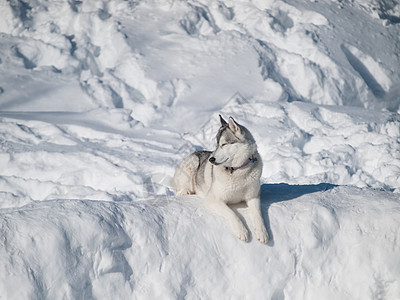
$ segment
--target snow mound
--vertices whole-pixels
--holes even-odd
[[[125,299],[134,297],[138,299],[160,298],[169,299],[206,299],[215,298],[252,299],[256,298],[287,299],[340,299],[344,298],[361,299],[394,299],[400,295],[400,265],[399,252],[400,224],[398,198],[381,192],[328,185],[314,185],[292,186],[285,184],[267,184],[262,186],[262,209],[271,239],[266,247],[254,240],[247,244],[237,241],[220,219],[209,215],[195,197],[176,199],[157,198],[139,202],[115,202],[64,200],[39,202],[17,210],[3,210],[0,225],[3,246],[0,250],[1,281],[0,288],[5,298],[68,298]],[[247,219],[246,210],[239,207],[238,211]]]
[[[398,115],[386,112],[376,113],[371,119],[371,113],[354,108],[347,108],[328,106],[318,106],[313,104],[297,102],[293,103],[256,102],[250,103],[239,95],[234,95],[221,110],[222,114],[234,116],[242,124],[251,129],[258,144],[259,151],[264,161],[263,178],[264,182],[289,182],[299,184],[328,182],[333,184],[380,188],[399,192],[400,184],[400,119]],[[202,127],[196,135],[184,137],[199,148],[214,149],[214,140],[209,138],[218,131],[219,123],[216,115]]]
[[[30,94],[15,90],[9,73],[1,73],[2,110],[54,110],[57,106],[69,111],[81,111],[100,107],[133,109],[132,116],[147,125],[158,119],[165,119],[158,108],[163,107],[175,114],[194,101],[202,101],[206,111],[218,109],[216,103],[238,92],[248,99],[265,99],[269,101],[295,100],[330,105],[348,105],[397,111],[399,104],[399,90],[400,78],[396,67],[400,65],[397,44],[392,41],[399,36],[398,26],[386,26],[372,21],[363,12],[366,7],[385,15],[397,10],[398,6],[389,1],[357,1],[353,3],[342,2],[341,17],[333,2],[312,2],[303,4],[278,1],[252,1],[219,2],[209,1],[137,1],[50,2],[40,0],[33,2],[14,1],[3,5],[0,14],[0,33],[3,39],[0,43],[1,68],[10,69],[27,84]],[[373,38],[364,37],[353,24],[354,15]],[[54,98],[53,105],[42,99],[44,95]],[[64,81],[71,82],[67,90]],[[70,96],[79,93],[79,98]],[[202,92],[207,85],[207,93]]]
[[[170,193],[168,189],[168,174],[173,174],[174,166],[171,162],[178,159],[176,151],[171,144],[177,147],[184,146],[184,141],[180,141],[178,135],[165,131],[145,129],[131,118],[128,111],[118,110],[100,110],[82,113],[4,113],[1,124],[1,158],[0,162],[1,186],[9,201],[2,201],[1,207],[16,207],[15,196],[21,197],[21,205],[34,201],[77,198],[81,199],[112,200],[123,196],[141,198],[149,195]]]

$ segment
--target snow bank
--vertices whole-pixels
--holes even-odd
[[[59,111],[85,113],[62,118],[75,125],[77,118],[108,118],[116,114],[114,123],[135,127],[130,117],[144,125],[180,133],[204,131],[198,145],[212,147],[209,142],[215,131],[215,113],[233,104],[225,102],[237,92],[243,104],[228,111],[257,131],[264,130],[257,134],[263,156],[267,163],[263,175],[268,182],[352,184],[361,187],[367,186],[397,190],[400,185],[399,175],[398,114],[382,113],[354,109],[345,110],[288,102],[298,101],[342,106],[353,105],[370,109],[383,108],[396,111],[399,103],[399,74],[396,68],[400,63],[397,49],[390,36],[399,30],[397,26],[384,27],[364,14],[357,3],[346,6],[335,26],[338,16],[328,3],[309,3],[301,7],[294,3],[256,1],[250,4],[246,1],[213,3],[206,1],[200,2],[134,3],[122,1],[106,2],[101,1],[65,3],[40,1],[35,4],[19,2],[5,4],[1,14],[9,18],[2,25],[2,68],[13,70],[2,74],[0,109],[8,111]],[[65,173],[55,181],[64,185],[73,185],[79,182],[92,189],[108,192],[114,186],[118,191],[127,192],[133,185],[135,195],[142,195],[143,175],[137,176],[142,165],[127,172],[119,170],[111,171],[125,179],[102,181],[107,163],[83,147],[86,167],[78,168],[80,153],[75,161],[73,154],[41,153],[49,161],[72,161],[70,170],[61,171],[53,164],[53,172]],[[18,176],[23,173],[31,179],[38,179],[19,168],[21,155],[14,155],[15,170],[4,159],[5,176]],[[354,30],[349,14],[358,18],[377,39],[364,37]],[[55,174],[50,172],[38,180],[47,181]],[[41,118],[34,115],[17,117],[22,119]],[[28,124],[13,124],[17,128],[22,125],[35,132]],[[29,159],[20,154],[33,165],[38,157]],[[171,176],[173,167],[169,164],[167,176]],[[74,140],[67,131],[64,138]],[[88,117],[87,110],[97,110]],[[195,149],[189,144],[186,153]],[[84,174],[87,169],[99,171]],[[78,128],[78,135],[87,129]],[[243,121],[242,110],[248,115]],[[118,117],[120,109],[125,119]],[[109,139],[103,135],[99,140]]]
[[[159,298],[170,299],[252,299],[256,298],[279,299],[346,299],[396,299],[400,294],[399,278],[400,274],[399,245],[400,229],[398,198],[383,192],[328,185],[291,186],[286,184],[262,185],[262,209],[272,238],[267,246],[254,241],[242,243],[229,233],[222,220],[210,216],[195,196],[179,199],[154,198],[141,202],[111,202],[70,200],[38,202],[18,210],[3,210],[0,223],[2,242],[0,261],[1,270],[0,290],[7,299],[64,298],[128,299],[133,297],[139,299]],[[247,219],[246,210],[237,209]]]
[[[24,77],[43,77],[41,86],[47,80],[53,83],[52,87],[38,87],[38,81],[31,87],[29,96],[13,91],[14,79],[10,83],[9,74],[2,74],[2,109],[13,110],[50,110],[48,101],[37,101],[45,91],[49,97],[60,98],[57,87],[66,86],[52,77],[58,77],[62,80],[76,80],[83,90],[75,100],[65,96],[56,102],[61,107],[72,100],[74,105],[64,108],[84,110],[97,107],[127,108],[133,110],[132,115],[147,125],[151,123],[150,115],[165,119],[158,108],[171,109],[174,114],[191,103],[201,101],[206,110],[217,109],[220,102],[237,92],[250,99],[259,98],[271,101],[284,100],[297,100],[330,105],[354,105],[369,108],[385,108],[396,111],[399,104],[398,88],[400,81],[397,68],[400,64],[397,46],[392,40],[398,37],[398,26],[389,24],[386,28],[380,23],[374,22],[358,8],[367,7],[383,7],[389,11],[398,7],[387,2],[361,1],[347,4],[340,11],[333,3],[319,2],[304,3],[275,1],[228,1],[216,3],[206,0],[191,2],[180,1],[160,2],[99,1],[83,2],[12,2],[3,4],[0,16],[2,66]],[[352,24],[355,17],[370,35],[366,36]]]
[[[301,184],[327,182],[340,185],[354,185],[360,187],[372,187],[399,191],[400,183],[400,147],[399,143],[400,129],[400,120],[398,115],[386,112],[374,113],[372,117],[370,112],[357,109],[327,106],[320,106],[298,102],[294,103],[273,103],[260,102],[250,103],[239,95],[235,95],[220,111],[226,115],[232,115],[243,124],[252,130],[254,136],[258,143],[259,151],[264,160],[263,178],[264,182],[287,182]],[[219,129],[218,116],[214,116],[211,120],[202,127],[196,135],[185,137],[200,148],[214,149],[214,140],[209,138]]]
[[[152,195],[163,195],[170,192],[169,181],[177,164],[182,157],[199,148],[214,149],[214,137],[219,125],[216,114],[196,134],[184,135],[182,139],[179,135],[161,130],[146,129],[129,117],[129,111],[101,110],[88,113],[2,113],[0,168],[2,192],[7,200],[2,201],[1,207],[12,207],[17,205],[15,200],[16,194],[21,205],[34,201],[77,198],[82,199],[112,200],[123,195],[127,197],[143,198]],[[278,103],[268,102],[248,103],[238,96],[220,110],[224,114],[233,116],[241,123],[251,129],[258,143],[260,153],[264,160],[263,181],[273,183],[286,182],[294,184],[316,184],[323,182],[340,185],[349,185],[378,188],[398,192],[400,187],[400,152],[399,137],[400,117],[387,112],[371,115],[366,112],[355,109],[321,106],[302,103]],[[43,120],[24,120],[28,118],[34,118]]]
[[[179,147],[185,143],[175,134],[159,130],[151,130],[145,129],[131,118],[128,111],[101,110],[83,113],[4,113],[1,124],[1,152],[0,169],[2,190],[6,200],[1,202],[2,207],[16,207],[15,196],[25,200],[20,204],[25,204],[30,201],[38,201],[56,199],[74,199],[112,200],[122,196],[140,198],[155,194],[165,194],[168,190],[167,174],[173,174],[174,168],[173,160],[177,160],[178,155],[172,145]],[[24,120],[34,118],[42,120]]]

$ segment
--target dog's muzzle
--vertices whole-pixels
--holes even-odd
[[[210,157],[209,160],[209,162],[216,166],[223,164],[228,161],[228,158],[221,162],[217,162],[215,157]]]

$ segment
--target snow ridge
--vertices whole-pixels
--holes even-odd
[[[161,198],[149,199],[143,202],[62,201],[46,201],[27,206],[23,209],[3,211],[0,226],[3,239],[1,258],[2,276],[0,287],[6,298],[54,298],[65,297],[104,298],[115,297],[121,299],[134,295],[138,298],[192,299],[221,297],[239,299],[250,297],[314,299],[321,296],[327,299],[335,299],[344,297],[374,299],[378,294],[387,299],[394,299],[400,294],[398,247],[399,236],[398,199],[385,193],[371,190],[367,192],[355,188],[326,185],[305,185],[301,187],[284,184],[269,184],[262,187],[262,207],[272,239],[266,247],[255,242],[241,243],[228,233],[222,220],[205,217],[210,214],[196,201],[189,197],[178,200]],[[30,249],[23,257],[17,249]],[[246,210],[239,207],[238,211],[246,218]],[[24,288],[14,288],[16,283]]]

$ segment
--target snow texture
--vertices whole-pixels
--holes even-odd
[[[0,299],[400,299],[400,4],[392,0],[319,1],[211,0],[74,1],[0,0]],[[169,185],[176,165],[194,150],[215,148],[214,138],[219,126],[219,115],[232,116],[252,132],[264,163],[261,187],[262,212],[270,238],[266,246],[252,238],[246,243],[236,240],[220,217],[205,209],[204,200],[195,196],[175,197]],[[247,224],[248,216],[244,205],[232,207]]]

